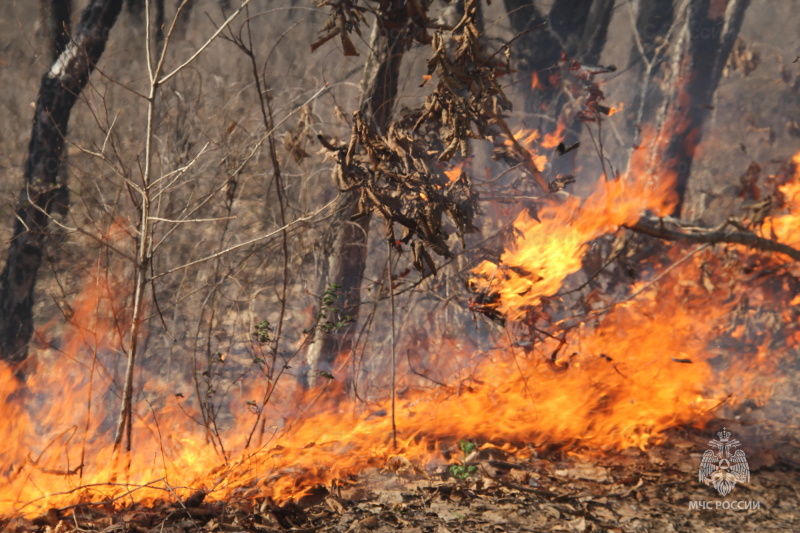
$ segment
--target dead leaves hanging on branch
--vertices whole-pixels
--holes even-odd
[[[360,25],[367,23],[364,16],[365,8],[359,5],[357,1],[339,0],[321,0],[317,2],[317,7],[331,7],[331,13],[320,31],[321,37],[311,45],[312,52],[338,35],[340,38],[345,56],[355,56],[359,55],[349,35],[354,32],[361,36]]]
[[[477,214],[477,195],[467,172],[445,174],[445,164],[457,155],[467,157],[469,150],[468,139],[493,139],[506,133],[501,114],[511,106],[496,78],[510,71],[508,52],[485,54],[480,40],[481,34],[475,22],[478,11],[478,0],[466,0],[464,18],[450,31],[437,30],[430,40],[434,52],[428,62],[428,79],[436,78],[436,85],[422,107],[408,111],[394,121],[384,136],[360,112],[354,112],[350,143],[346,146],[334,146],[320,136],[320,139],[336,160],[335,181],[340,191],[358,194],[358,211],[355,218],[375,212],[382,217],[386,226],[386,238],[395,245],[406,244],[410,246],[414,267],[424,275],[437,272],[431,253],[447,258],[452,256],[448,229],[454,232],[464,247],[464,234],[475,231],[474,221]],[[331,14],[338,22],[326,24],[325,41],[347,27],[348,15],[343,2],[322,2],[339,7]],[[407,2],[407,9],[415,8],[412,25],[430,24],[424,12],[428,2]],[[415,31],[408,34],[420,37],[424,31]],[[395,234],[396,228],[402,232],[398,238]]]
[[[380,136],[362,117],[359,111],[353,115],[353,130],[349,146],[334,147],[322,138],[323,145],[335,153],[337,164],[334,174],[339,189],[344,192],[355,190],[358,194],[358,211],[352,218],[358,218],[374,212],[380,215],[385,223],[387,239],[396,245],[407,244],[411,247],[413,265],[423,274],[436,273],[436,266],[428,250],[447,258],[452,256],[448,242],[449,235],[444,226],[444,214],[448,216],[460,241],[464,246],[464,234],[475,231],[476,199],[469,176],[463,172],[452,180],[442,172],[432,171],[431,156],[420,148],[419,138],[394,124],[386,138]],[[399,237],[394,234],[396,225],[402,230]]]
[[[399,2],[392,6],[391,0],[374,0],[370,2],[371,6],[363,5],[357,0],[318,0],[316,4],[318,8],[329,7],[331,11],[325,23],[319,31],[320,38],[310,45],[312,52],[336,36],[340,37],[345,56],[359,56],[350,36],[353,32],[361,37],[361,25],[367,23],[364,13],[373,12],[382,17],[382,22],[387,25],[398,24],[398,21],[412,21],[407,33],[410,38],[419,42],[426,43],[430,40],[427,31],[427,26],[431,23],[427,18],[427,10],[431,0],[416,0],[405,2]]]
[[[511,105],[497,81],[497,77],[510,72],[509,55],[487,57],[484,53],[475,19],[477,12],[477,1],[466,1],[464,17],[450,33],[437,32],[432,39],[433,54],[427,63],[429,77],[436,73],[438,82],[432,94],[426,99],[424,110],[415,127],[426,121],[441,124],[441,136],[446,148],[436,157],[440,161],[449,161],[458,151],[465,158],[468,154],[468,139],[491,139],[497,131],[489,126],[493,120],[501,117],[503,112],[510,109]]]

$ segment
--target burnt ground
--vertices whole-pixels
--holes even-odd
[[[798,441],[782,441],[782,448],[750,452],[751,482],[737,485],[724,499],[713,489],[697,482],[701,453],[708,448],[708,431],[676,430],[663,445],[644,451],[633,449],[591,460],[574,454],[555,452],[521,460],[491,446],[473,454],[462,470],[443,467],[433,472],[423,472],[405,460],[394,457],[384,469],[363,472],[358,478],[340,481],[336,486],[319,490],[295,503],[278,506],[259,498],[213,502],[164,503],[154,507],[133,507],[115,510],[96,505],[84,505],[50,513],[31,520],[19,518],[6,522],[4,530],[16,533],[86,531],[173,532],[383,532],[400,531],[434,533],[482,531],[658,532],[800,531],[800,488],[797,484]],[[717,421],[735,425],[749,438],[753,436],[734,421]]]

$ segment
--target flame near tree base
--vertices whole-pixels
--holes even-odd
[[[651,279],[630,288],[625,300],[611,303],[596,295],[584,301],[585,314],[556,322],[571,323],[569,335],[545,337],[524,348],[516,342],[477,355],[444,338],[431,342],[429,354],[422,354],[427,369],[468,358],[474,366],[471,378],[432,388],[419,386],[410,376],[399,381],[396,414],[399,446],[393,448],[389,399],[368,405],[346,401],[341,378],[301,393],[291,378],[279,381],[258,425],[251,399],[264,397],[263,381],[254,376],[228,395],[230,417],[212,446],[207,428],[198,423],[192,397],[182,398],[154,376],[138,379],[143,385],[135,410],[132,454],[115,454],[113,428],[119,393],[109,359],[121,347],[113,306],[122,285],[100,270],[74,304],[71,325],[63,331],[61,349],[42,352],[39,365],[23,386],[8,367],[0,366],[0,432],[6,437],[0,451],[0,516],[30,515],[83,502],[123,505],[184,497],[202,489],[209,500],[270,498],[281,503],[370,467],[383,467],[395,456],[401,456],[420,471],[443,463],[439,446],[463,438],[498,444],[523,453],[525,447],[561,446],[593,453],[659,444],[669,428],[684,425],[703,426],[719,404],[769,396],[770,375],[784,352],[796,346],[790,302],[781,277],[749,279],[744,273],[770,262],[739,247],[721,251],[706,246],[690,249],[672,248],[663,264],[650,264]],[[648,179],[603,183],[589,199],[546,204],[536,220],[523,213],[517,221],[518,238],[498,264],[484,263],[475,270],[474,287],[492,295],[495,310],[531,326],[532,310],[556,294],[569,274],[579,271],[587,243],[623,224],[633,223],[646,208],[659,213],[669,206],[668,186],[653,187]],[[785,330],[761,324],[763,317],[778,317]],[[768,222],[782,227],[787,221],[777,218]]]

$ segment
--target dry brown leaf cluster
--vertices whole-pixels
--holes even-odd
[[[351,139],[348,146],[334,146],[322,141],[335,155],[336,163],[335,179],[340,191],[358,191],[359,209],[354,218],[376,212],[385,220],[386,238],[395,245],[410,245],[414,267],[424,275],[437,272],[430,251],[441,257],[451,257],[450,232],[454,232],[463,246],[465,234],[475,230],[474,221],[477,214],[477,197],[470,176],[462,170],[445,173],[445,165],[458,153],[465,158],[469,153],[468,139],[494,139],[508,129],[495,127],[510,104],[496,78],[510,70],[507,51],[490,55],[484,53],[476,20],[478,13],[478,0],[467,0],[463,19],[451,30],[437,30],[430,40],[434,52],[429,61],[426,82],[435,75],[436,85],[422,107],[404,113],[382,134],[360,112],[353,115]],[[417,3],[408,3],[417,6],[409,18],[419,28],[433,27]],[[408,41],[425,39],[426,32],[408,32]],[[395,225],[402,227],[402,236],[395,238]]]
[[[357,191],[359,195],[357,218],[375,212],[385,220],[387,240],[395,244],[401,243],[410,245],[415,267],[424,274],[435,272],[436,267],[428,249],[443,257],[451,257],[448,232],[445,228],[444,215],[448,217],[463,245],[464,234],[475,230],[473,224],[476,214],[476,198],[469,175],[464,172],[451,181],[442,170],[433,170],[430,154],[421,147],[420,137],[394,124],[387,137],[382,137],[364,120],[358,111],[353,116],[353,130],[349,146],[335,147],[325,143],[335,154],[337,162],[335,177],[341,191]],[[402,228],[402,235],[398,238],[395,234],[395,224]]]
[[[333,38],[339,35],[345,56],[359,56],[358,52],[350,37],[350,33],[355,32],[360,37],[361,33],[360,28],[361,24],[367,24],[364,16],[365,8],[359,5],[358,0],[319,0],[316,7],[331,7],[331,12],[323,27],[319,30],[320,38],[310,45],[312,52]]]
[[[493,119],[501,117],[503,112],[512,107],[496,79],[510,71],[510,58],[507,47],[504,53],[490,56],[484,53],[480,30],[476,24],[478,0],[467,0],[465,4],[465,15],[450,33],[437,32],[432,39],[433,54],[427,64],[429,77],[435,73],[438,81],[434,90],[427,98],[421,115],[415,125],[415,129],[425,121],[441,124],[440,134],[445,147],[437,156],[438,161],[448,161],[459,152],[463,158],[469,154],[468,139],[492,139],[497,132],[491,125]]]

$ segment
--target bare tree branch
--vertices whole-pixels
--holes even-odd
[[[652,217],[642,217],[637,223],[626,227],[631,230],[664,240],[716,244],[741,244],[758,250],[783,254],[795,260],[800,261],[800,251],[788,245],[762,237],[748,230],[740,228],[732,231],[724,229],[731,225],[730,221],[717,228],[710,228],[690,227],[682,225],[675,218],[669,217],[660,218]]]

